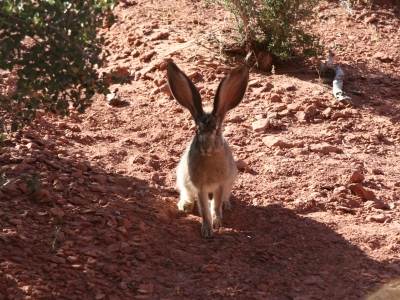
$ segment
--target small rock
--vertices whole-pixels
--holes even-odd
[[[310,146],[311,151],[318,153],[320,153],[327,154],[331,152],[339,153],[343,152],[341,151],[343,150],[338,147],[327,144],[316,144]]]
[[[254,80],[250,80],[248,84],[249,87],[254,87],[259,85],[259,80],[257,79],[252,79]]]
[[[296,116],[299,122],[306,122],[308,117],[306,113],[303,111],[298,111],[296,114]]]
[[[169,36],[169,32],[165,31],[163,32],[156,32],[152,34],[149,38],[150,41],[153,41],[163,39]]]
[[[120,96],[114,93],[111,93],[106,95],[106,100],[107,100],[109,105],[113,106],[117,106],[122,104],[125,102],[123,101],[122,101]]]
[[[350,182],[354,183],[358,183],[362,182],[365,178],[365,176],[360,172],[356,170],[357,171],[354,171],[350,178]]]
[[[376,198],[374,192],[368,189],[364,188],[361,184],[357,183],[355,184],[351,184],[349,185],[349,189],[358,196],[364,199],[365,200],[372,200]]]
[[[251,169],[247,163],[240,159],[239,158],[236,162],[237,168],[240,170],[244,170],[246,174],[247,173],[251,173],[252,171]]]
[[[153,293],[153,288],[154,290],[153,284],[139,284],[139,289],[147,291],[147,293]]]
[[[71,197],[67,198],[67,201],[75,205],[83,205],[83,201],[80,197],[76,196]]]
[[[39,146],[35,143],[31,142],[32,143],[29,143],[26,145],[28,149],[38,149]]]
[[[107,192],[107,188],[97,185],[93,184],[89,185],[88,186],[89,190],[90,190],[94,192],[106,193]]]
[[[22,225],[22,220],[20,219],[11,219],[7,221],[10,222],[8,223],[15,225]]]
[[[153,82],[157,87],[160,87],[167,82],[166,81],[165,79],[160,77],[156,77]]]
[[[374,58],[381,61],[387,63],[391,63],[389,62],[393,61],[393,57],[392,59],[390,56],[383,52],[378,52],[374,54],[373,57]]]
[[[140,56],[140,61],[143,62],[149,62],[151,59],[156,53],[156,51],[152,50],[150,51],[149,51],[145,53]]]
[[[69,129],[74,132],[81,132],[81,128],[79,126],[75,125],[71,126],[70,125]]]
[[[304,144],[304,142],[300,141],[290,141],[283,139],[279,137],[271,136],[267,136],[262,139],[262,140],[264,144],[271,148],[272,147],[289,148],[298,147],[302,147]]]
[[[274,103],[279,102],[281,102],[281,96],[277,95],[279,94],[272,93],[269,98],[270,102]]]
[[[125,290],[129,287],[127,285],[124,281],[120,281],[122,282],[118,283],[118,287],[123,290]]]
[[[262,132],[269,128],[269,119],[261,119],[252,123],[252,127],[253,131],[258,132]]]
[[[167,83],[165,84],[161,87],[160,86],[160,91],[168,96],[171,96],[172,94],[170,90],[170,88],[168,84]]]
[[[51,261],[56,263],[59,264],[64,264],[66,263],[66,259],[62,257],[55,255],[51,258]]]
[[[336,119],[344,117],[344,114],[340,112],[337,111],[335,112],[331,115],[331,120],[336,120]]]
[[[11,182],[8,182],[1,187],[1,191],[8,195],[13,197],[18,196],[22,194],[23,193],[19,190],[17,185],[10,181]]]
[[[343,186],[340,186],[338,187],[333,190],[333,194],[336,195],[342,194],[343,193],[347,194],[347,188]]]
[[[136,258],[137,259],[141,261],[145,261],[147,258],[146,254],[143,252],[139,252],[141,251],[137,252],[135,256]]]
[[[322,113],[322,115],[326,118],[330,118],[333,112],[332,108],[329,107],[325,109]]]
[[[158,183],[160,180],[160,178],[158,174],[156,173],[155,173],[151,176],[151,180],[154,182]]]
[[[317,113],[317,106],[316,108],[315,104],[310,104],[312,105],[307,106],[304,110],[305,113],[310,116],[315,116]]]
[[[105,265],[102,267],[102,271],[107,274],[110,275],[112,275],[116,273],[119,267],[117,266],[119,265],[113,264],[107,264],[109,265]]]
[[[384,214],[380,214],[378,215],[370,216],[366,217],[367,222],[368,221],[372,221],[380,223],[383,223],[388,219],[390,218]]]
[[[51,216],[62,217],[66,214],[61,210],[61,209],[56,206],[56,207],[51,208],[50,211],[50,213],[53,215]]]
[[[364,203],[364,207],[368,208],[383,209],[388,209],[390,208],[389,205],[377,199],[372,199],[374,200],[369,200]]]
[[[123,228],[128,229],[132,227],[132,224],[129,220],[122,218],[119,221],[119,226],[121,227],[125,227]]]
[[[201,268],[201,272],[206,273],[212,273],[214,272],[217,265],[215,264],[205,264],[207,265],[203,265]]]
[[[285,83],[281,86],[282,88],[283,89],[287,91],[292,91],[296,90],[296,87],[291,83]]]
[[[69,256],[66,258],[68,262],[73,264],[74,263],[78,262],[79,259],[78,256]]]
[[[301,108],[299,104],[297,103],[292,103],[287,105],[287,109],[290,111],[299,111]]]
[[[105,184],[107,180],[107,176],[105,175],[100,174],[98,175],[91,175],[90,178],[94,179],[98,182],[100,183],[98,184]]]
[[[135,51],[134,49],[131,53],[131,56],[135,58],[136,57],[140,56],[140,52],[139,51],[135,49]]]
[[[384,174],[382,170],[380,169],[372,169],[372,173],[375,175],[383,175]]]
[[[271,223],[279,223],[280,222],[280,218],[278,217],[272,217],[270,220]]]
[[[257,286],[259,290],[261,290],[263,292],[268,292],[269,288],[269,286],[263,283],[261,284],[260,284]]]

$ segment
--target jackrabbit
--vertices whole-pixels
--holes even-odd
[[[237,174],[237,168],[229,146],[222,135],[222,123],[228,110],[232,109],[240,103],[246,91],[249,75],[248,69],[243,66],[234,69],[220,83],[215,96],[213,109],[211,113],[203,112],[201,97],[197,89],[190,79],[173,63],[169,62],[167,66],[167,79],[173,96],[180,104],[189,110],[196,124],[196,133],[186,149],[177,168],[177,185],[180,191],[180,200],[178,204],[178,209],[190,214],[194,208],[195,197],[197,197],[199,211],[202,217],[201,235],[205,237],[213,235],[213,229],[219,229],[222,221],[222,209],[230,208],[229,198],[232,186]],[[213,199],[210,209],[209,200]]]

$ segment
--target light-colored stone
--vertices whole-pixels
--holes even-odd
[[[262,132],[269,128],[269,119],[260,119],[252,123],[252,127],[253,131],[258,132]]]

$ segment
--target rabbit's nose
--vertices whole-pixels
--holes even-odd
[[[202,148],[201,150],[201,154],[204,155],[210,155],[212,154],[212,150],[213,150],[211,146],[207,147],[209,148]]]

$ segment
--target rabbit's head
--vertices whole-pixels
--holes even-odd
[[[242,66],[236,68],[232,71],[223,79],[219,85],[215,96],[213,109],[211,113],[206,113],[203,111],[201,97],[197,89],[189,78],[173,63],[169,62],[167,66],[167,77],[171,92],[175,99],[183,106],[189,110],[196,124],[196,135],[193,141],[194,145],[201,155],[211,155],[219,151],[223,148],[224,141],[222,135],[222,123],[227,111],[235,107],[241,102],[247,87],[249,75],[247,67]]]

